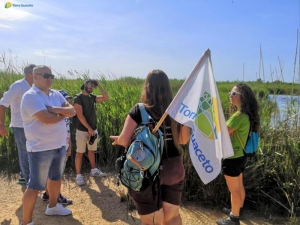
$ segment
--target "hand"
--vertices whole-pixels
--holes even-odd
[[[114,140],[112,144],[113,145],[118,145],[118,142],[119,136],[110,136],[110,138]]]
[[[94,81],[96,82],[98,87],[99,87],[100,83],[99,81],[95,79]]]
[[[88,129],[88,132],[89,136],[94,136],[96,134],[93,129],[89,128],[91,129]]]
[[[56,114],[58,114],[55,112],[55,108],[52,106],[46,106],[47,109],[49,113]]]
[[[66,156],[70,156],[71,154],[71,148],[69,148],[66,153]]]
[[[0,127],[0,134],[1,136],[5,136],[7,133],[6,126],[3,124],[1,124]]]

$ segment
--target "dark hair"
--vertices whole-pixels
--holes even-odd
[[[243,83],[239,83],[234,86],[238,88],[238,89],[241,94],[241,113],[245,113],[248,114],[250,121],[250,126],[252,130],[253,131],[258,132],[259,130],[260,124],[259,109],[259,105],[255,95],[251,88],[247,85]],[[237,107],[231,104],[230,107],[230,115],[237,111]]]
[[[95,86],[97,86],[97,81],[94,79],[90,79],[86,80],[84,84],[81,86],[81,90],[85,90],[84,89],[85,84],[90,83],[91,83]]]
[[[165,112],[169,105],[173,99],[173,95],[168,76],[161,70],[156,69],[152,71],[147,75],[143,88],[141,95],[141,101],[145,106],[151,113],[155,120],[159,120]],[[178,142],[179,142],[180,124],[179,124],[168,115],[163,123],[164,125],[164,134],[166,137],[165,125],[167,121],[171,122],[171,126],[173,137],[174,145],[179,149],[181,148]],[[167,143],[166,148],[167,150]]]

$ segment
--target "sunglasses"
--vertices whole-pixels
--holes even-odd
[[[53,79],[54,79],[55,76],[52,74],[45,73],[43,74],[37,74],[35,75],[40,75],[44,77],[46,79],[50,78]]]
[[[230,98],[231,96],[234,97],[238,95],[238,94],[242,94],[239,92],[237,92],[233,91],[235,92],[230,92],[228,93]]]

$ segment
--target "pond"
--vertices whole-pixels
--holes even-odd
[[[278,122],[291,121],[295,121],[295,117],[297,122],[299,122],[300,116],[299,118],[300,110],[300,96],[282,95],[270,95],[272,94],[268,95],[269,100],[277,103],[278,108],[279,112],[275,114],[274,114],[272,119],[271,124],[277,124]]]

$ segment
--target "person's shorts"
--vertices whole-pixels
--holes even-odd
[[[240,174],[244,172],[247,159],[247,157],[246,156],[242,156],[242,157],[230,159],[226,159],[222,160],[222,174],[225,175],[232,177],[236,177],[240,175]]]
[[[46,186],[47,178],[54,181],[58,181],[62,179],[62,177],[64,166],[65,159],[66,155],[66,151],[65,146],[60,147],[62,148],[55,149],[39,152],[28,152],[29,165],[30,169],[28,188],[36,190],[44,190]]]
[[[158,190],[158,184],[156,184],[154,189],[151,188],[145,192],[140,193],[128,189],[128,193],[133,199],[139,215],[145,215],[150,214],[162,208],[162,201],[175,205],[180,205],[181,203],[182,191],[184,186],[184,182],[185,172],[181,156],[176,157],[163,160],[163,170],[160,171],[160,190]]]
[[[77,147],[76,152],[81,153],[85,153],[86,149],[86,145],[87,146],[89,151],[96,151],[97,149],[98,136],[97,138],[91,146],[89,143],[89,139],[90,137],[87,131],[81,131],[76,129],[76,145]],[[98,134],[97,130],[94,130],[94,132]]]

